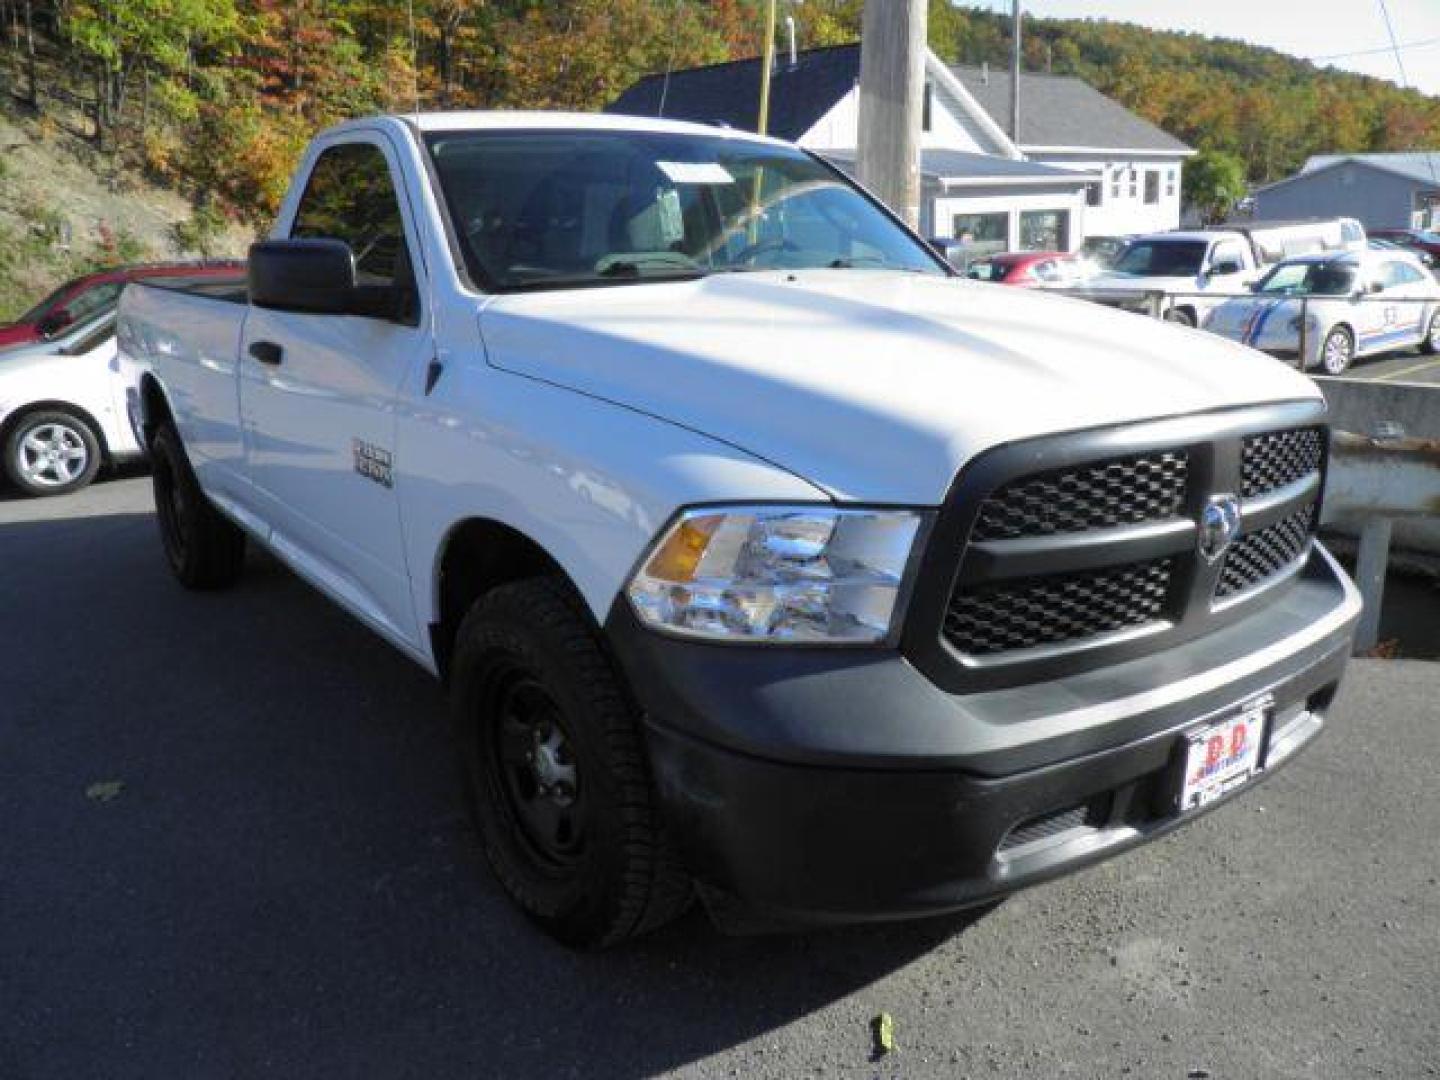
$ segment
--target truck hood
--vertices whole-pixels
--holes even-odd
[[[482,310],[481,331],[493,366],[604,398],[718,438],[789,470],[842,500],[930,505],[940,504],[961,465],[984,449],[1028,437],[1254,403],[1319,398],[1312,381],[1254,352],[1213,336],[1078,300],[954,279],[869,270],[820,270],[713,276],[694,281],[501,296]]]

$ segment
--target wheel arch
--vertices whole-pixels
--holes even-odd
[[[579,598],[581,592],[570,574],[544,546],[521,530],[496,519],[476,516],[457,521],[448,529],[436,551],[432,573],[432,619],[429,630],[434,661],[442,680],[447,680],[457,631],[468,610],[481,596],[504,584],[535,577],[551,576],[563,579]],[[582,603],[576,605],[594,622],[588,607]]]
[[[112,460],[109,444],[102,426],[90,411],[76,403],[59,399],[43,399],[27,403],[15,409],[0,425],[0,448],[6,444],[17,426],[27,417],[39,412],[53,411],[67,413],[84,423],[95,438],[100,451],[102,464],[109,464]]]
[[[148,449],[156,431],[162,423],[173,420],[173,413],[166,393],[158,378],[151,372],[145,372],[140,381],[140,412],[142,445]]]

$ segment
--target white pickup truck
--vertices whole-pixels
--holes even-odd
[[[511,897],[551,934],[576,945],[610,944],[660,924],[698,894],[721,918],[838,921],[916,915],[979,904],[1164,833],[1274,770],[1320,732],[1346,663],[1359,604],[1354,588],[1314,538],[1328,448],[1323,402],[1310,380],[1228,341],[1080,302],[962,281],[875,201],[827,164],[785,143],[701,126],[618,117],[463,113],[357,120],[320,135],[307,154],[269,240],[251,249],[248,286],[227,299],[153,286],[128,289],[120,307],[120,348],[143,366],[143,413],[164,550],[179,581],[195,589],[232,585],[253,539],[446,683],[483,850]]]
[[[1159,296],[1164,304],[1159,314],[1167,321],[1190,327],[1201,326],[1212,309],[1228,297],[1243,292],[1262,272],[1252,242],[1240,231],[1182,231],[1138,237],[1129,241],[1110,268],[1083,284],[1087,297],[1105,302],[1112,296],[1119,305],[1147,311],[1151,296]]]

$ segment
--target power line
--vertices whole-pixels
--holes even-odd
[[[1378,0],[1383,19],[1396,61],[1400,77],[1400,86],[1408,90],[1410,85],[1404,65],[1402,51],[1396,36],[1386,0]],[[1440,180],[1437,176],[1436,167],[1433,154],[1427,153],[1425,158],[1427,166],[1431,176],[1432,184],[1440,184]]]
[[[1390,42],[1391,49],[1394,53],[1398,68],[1402,87],[1409,89],[1409,81],[1404,65],[1402,50],[1398,42],[1388,10],[1387,0],[1378,0],[1380,8]]]
[[[1392,44],[1375,48],[1331,54],[1309,56],[1305,58],[1310,61],[1317,62],[1353,58],[1394,52],[1397,47]],[[1424,48],[1440,44],[1440,37],[1413,42],[1399,44],[1398,49],[1408,51]]]

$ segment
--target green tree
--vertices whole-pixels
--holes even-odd
[[[1222,221],[1246,193],[1245,167],[1243,162],[1233,155],[1220,151],[1201,151],[1184,164],[1182,195],[1185,205],[1199,213],[1206,224]]]
[[[73,0],[61,7],[61,32],[68,43],[94,75],[96,138],[103,146],[107,135],[119,125],[138,82],[146,105],[142,116],[148,113],[149,81],[153,74],[171,78],[191,67],[197,50],[228,50],[237,45],[240,23],[233,0]]]

